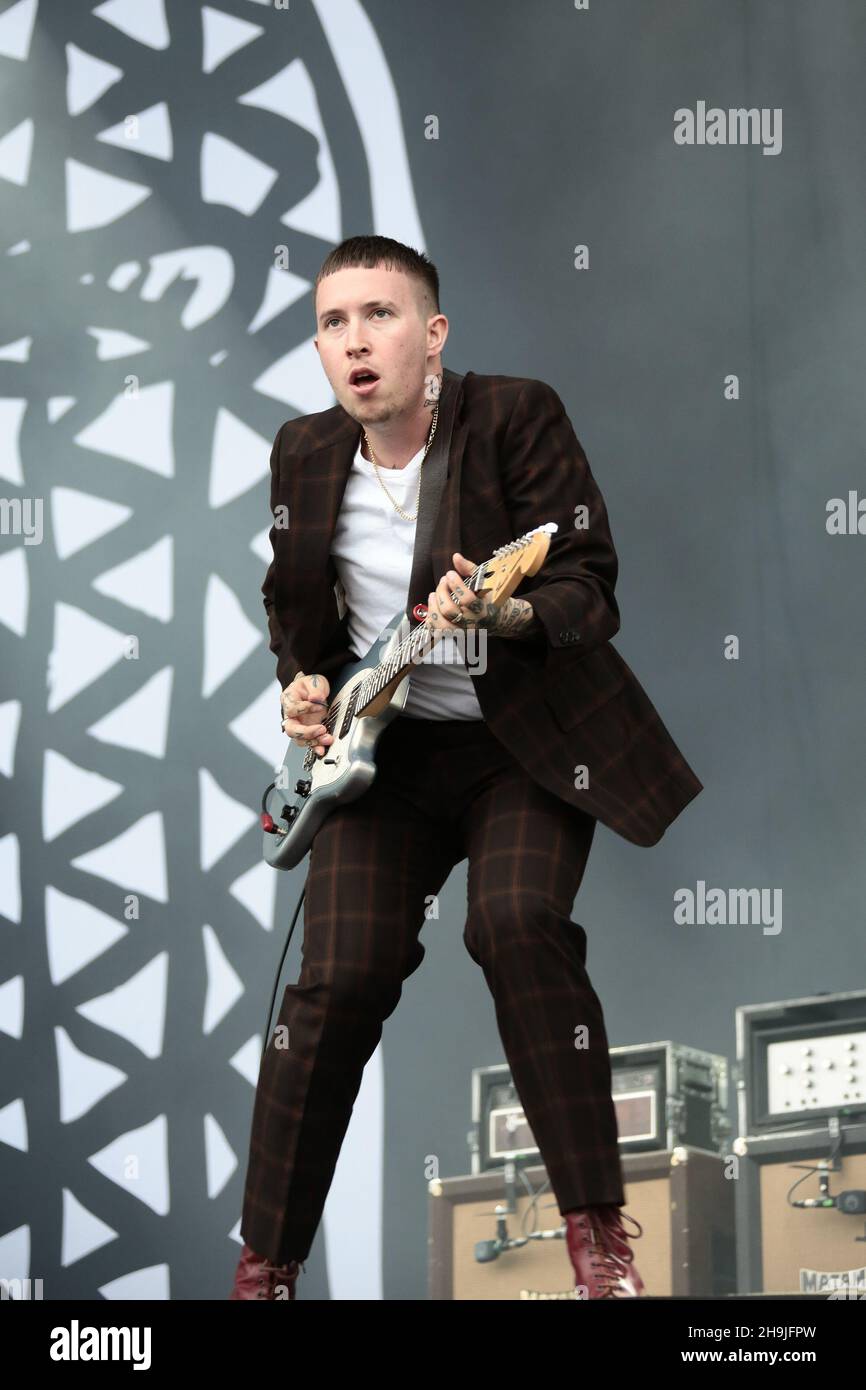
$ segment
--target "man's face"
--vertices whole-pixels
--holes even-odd
[[[416,413],[424,400],[425,378],[432,371],[444,340],[440,325],[447,322],[431,309],[432,327],[423,315],[423,301],[419,304],[420,284],[400,270],[358,268],[343,269],[323,279],[316,294],[317,334],[315,342],[323,367],[339,404],[360,424],[367,426]],[[356,387],[349,383],[351,374],[363,368],[377,376],[376,385]]]

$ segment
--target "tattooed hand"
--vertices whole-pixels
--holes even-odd
[[[476,594],[461,582],[478,567],[456,551],[453,556],[457,570],[449,570],[434,591],[428,595],[426,626],[439,630],[459,631],[471,627],[483,629],[495,636],[515,638],[536,637],[544,631],[528,600],[510,597],[497,608],[483,595]],[[461,621],[453,623],[459,612],[463,614]]]
[[[327,678],[318,674],[306,676],[299,671],[292,681],[281,693],[281,727],[295,745],[308,748],[312,746],[319,757],[323,757],[327,745],[333,742],[333,736],[321,721],[326,714],[330,687]]]

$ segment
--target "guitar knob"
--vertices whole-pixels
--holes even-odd
[[[294,790],[298,794],[305,796],[309,795],[311,788],[311,780],[307,779],[302,779],[297,782]]]

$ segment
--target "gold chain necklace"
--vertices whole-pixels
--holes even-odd
[[[364,439],[376,472],[376,476],[383,490],[397,512],[406,520],[412,522],[417,521],[421,484],[421,474],[424,462],[429,451],[437,427],[439,405],[438,401],[434,409],[431,427],[419,469],[418,491],[416,497],[416,516],[409,516],[396,502],[387,489],[382,478],[368,437],[365,430]]]

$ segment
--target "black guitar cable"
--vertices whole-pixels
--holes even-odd
[[[270,1037],[271,1021],[280,978],[284,964],[306,890],[306,877],[304,887],[298,901],[276,975],[267,1018],[261,1059],[263,1063]],[[263,817],[268,815],[265,804],[268,795],[275,787],[276,783],[271,783],[266,789],[262,798],[262,813]]]
[[[306,887],[306,880],[295,911],[276,975],[267,1018],[264,1043],[262,1051],[262,1060],[263,1062],[270,1036],[271,1020],[280,978],[290,943],[305,895]]]

